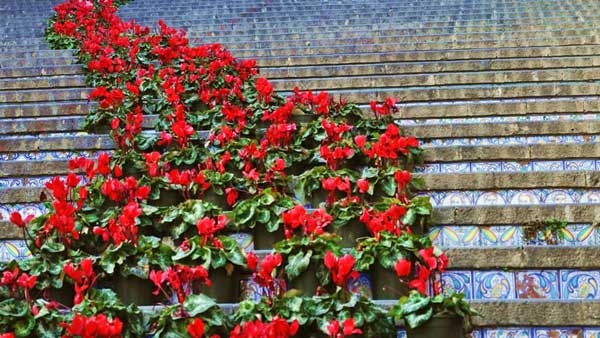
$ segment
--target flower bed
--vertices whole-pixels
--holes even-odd
[[[87,83],[95,88],[88,97],[99,105],[85,120],[88,130],[109,130],[118,148],[113,154],[101,154],[97,160],[81,158],[69,162],[71,172],[64,180],[58,177],[45,184],[49,192],[48,213],[34,219],[13,213],[11,220],[22,228],[34,258],[6,263],[0,283],[0,329],[16,336],[139,337],[149,334],[158,337],[188,336],[195,337],[339,337],[359,335],[367,337],[396,337],[395,317],[402,318],[401,307],[388,313],[373,303],[371,296],[389,299],[407,295],[411,289],[421,294],[438,293],[437,277],[447,266],[446,256],[424,236],[431,207],[428,199],[411,194],[422,184],[409,173],[423,159],[418,140],[402,133],[391,117],[397,112],[394,100],[371,104],[371,113],[365,113],[355,105],[324,92],[298,91],[286,98],[276,95],[268,80],[259,76],[255,60],[238,60],[217,44],[191,47],[184,33],[159,22],[159,32],[119,19],[116,13],[118,3],[110,0],[69,0],[55,8],[57,14],[48,22],[47,39],[56,48],[73,48],[87,73]],[[235,312],[227,315],[217,303],[242,301]],[[163,304],[153,314],[143,314],[138,305]],[[142,131],[142,124],[151,116],[155,117],[154,131]],[[415,311],[411,312],[411,322],[420,323],[430,318]]]

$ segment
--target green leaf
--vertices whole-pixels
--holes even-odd
[[[412,313],[405,316],[404,319],[408,326],[413,329],[418,327],[425,323],[431,318],[433,313],[433,309],[429,308],[426,312],[422,313]]]
[[[310,259],[312,255],[312,251],[309,250],[306,254],[301,251],[295,255],[288,257],[288,263],[285,268],[287,274],[290,279],[294,279],[301,275],[305,271],[306,271],[310,263]]]
[[[35,326],[35,321],[33,317],[29,316],[26,317],[21,319],[17,321],[14,325],[14,332],[16,337],[29,337]]]
[[[184,222],[192,224],[196,224],[196,222],[204,216],[205,212],[205,210],[202,201],[200,201],[196,200],[191,203],[191,207],[189,208],[187,212],[183,213],[183,218]]]
[[[51,253],[57,253],[61,252],[65,250],[65,246],[61,243],[51,242],[46,242],[42,245],[41,250],[47,251]]]
[[[254,217],[256,209],[256,205],[250,201],[249,202],[251,203],[247,203],[241,204],[239,205],[234,212],[235,222],[238,224],[245,224],[247,223]]]
[[[217,305],[216,304],[215,300],[203,294],[194,294],[187,296],[183,304],[183,309],[188,312],[191,317],[194,317],[205,312],[212,307]],[[219,287],[215,285],[214,287]]]

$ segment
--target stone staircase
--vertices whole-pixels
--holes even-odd
[[[445,289],[464,291],[483,315],[473,336],[483,338],[600,337],[600,262],[594,258],[600,254],[600,234],[594,226],[600,219],[600,70],[600,2],[581,0],[536,0],[352,1],[297,1],[293,0],[200,2],[195,5],[186,0],[136,0],[120,9],[120,16],[154,27],[161,17],[168,25],[185,27],[193,44],[220,42],[239,58],[257,58],[262,73],[283,95],[294,88],[324,90],[368,108],[369,102],[391,96],[399,99],[399,125],[425,142],[427,164],[420,171],[436,209],[432,240],[449,251],[451,270],[443,276]],[[0,4],[0,235],[0,261],[29,255],[17,229],[8,223],[8,214],[15,209],[25,214],[44,212],[39,198],[48,177],[67,173],[67,160],[83,154],[90,157],[114,147],[109,136],[82,132],[83,117],[90,109],[83,72],[70,51],[50,50],[41,36],[51,9],[59,0],[10,1]],[[553,217],[569,221],[562,240],[554,245],[523,238],[523,225]]]

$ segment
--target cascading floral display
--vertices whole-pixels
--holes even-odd
[[[286,98],[275,93],[272,83],[259,75],[255,60],[238,60],[218,44],[191,46],[183,30],[173,29],[160,20],[158,32],[117,17],[118,0],[69,0],[55,7],[56,15],[48,22],[47,39],[56,48],[74,48],[86,72],[95,108],[86,118],[87,128],[110,130],[116,149],[94,159],[78,158],[70,161],[67,178],[56,177],[46,184],[50,194],[48,213],[37,218],[13,213],[11,220],[23,230],[34,258],[6,264],[0,283],[1,330],[17,336],[48,335],[82,337],[153,336],[189,335],[193,337],[277,337],[305,336],[307,332],[335,338],[359,334],[369,337],[395,337],[393,320],[350,284],[377,264],[397,274],[396,283],[427,294],[430,279],[445,268],[448,260],[418,231],[432,210],[427,198],[411,196],[421,183],[409,171],[420,162],[422,151],[415,137],[405,136],[393,120],[396,100],[388,99],[382,104],[371,102],[371,113],[327,93],[295,90]],[[228,284],[239,284],[242,275],[261,289],[258,302],[240,302],[240,309],[227,316],[219,307],[212,292]],[[161,296],[162,308],[145,320],[136,305],[120,303],[119,282],[132,279],[151,284],[148,297]],[[285,292],[285,282],[315,271],[319,286],[315,292]],[[229,233],[239,231],[253,234],[256,249],[274,249],[268,255],[245,251]],[[269,236],[275,238],[262,248],[260,242]],[[215,282],[220,272],[227,276]],[[346,242],[347,235],[358,240]]]

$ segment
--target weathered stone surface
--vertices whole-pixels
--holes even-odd
[[[587,144],[541,144],[537,145],[509,146],[447,147],[440,147],[428,148],[425,153],[425,159],[429,162],[473,161],[484,160],[515,160],[520,161],[524,160],[547,159],[571,158],[596,158],[600,151],[600,144],[594,143]]]
[[[582,171],[580,172],[525,172],[521,173],[517,172],[504,172],[452,174],[423,174],[415,175],[415,176],[424,178],[426,191],[439,190],[488,190],[518,188],[579,188],[586,188],[592,186],[589,182],[598,182],[600,179],[600,173],[592,171],[586,172]]]
[[[541,247],[511,248],[470,248],[450,249],[446,250],[449,260],[449,268],[454,269],[482,269],[486,270],[509,269],[558,269],[562,268],[577,269],[596,269],[600,268],[600,261],[589,257],[598,257],[600,254],[600,248],[594,247]]]
[[[480,326],[495,327],[500,326],[504,327],[517,326],[560,326],[564,327],[575,326],[594,326],[598,324],[598,313],[600,313],[600,302],[589,301],[583,302],[551,302],[522,301],[518,302],[495,302],[473,303],[474,308],[481,313],[481,317],[474,318],[474,326]]]
[[[479,207],[451,207],[435,208],[432,219],[433,224],[477,225],[514,224],[519,224],[537,221],[541,221],[547,218],[556,218],[563,219],[571,223],[596,223],[600,222],[600,205],[550,205],[546,206],[501,206]]]
[[[63,174],[68,172],[68,161],[64,160],[54,160],[50,161],[0,161],[0,177],[18,177],[42,175],[42,174],[51,175]]]

